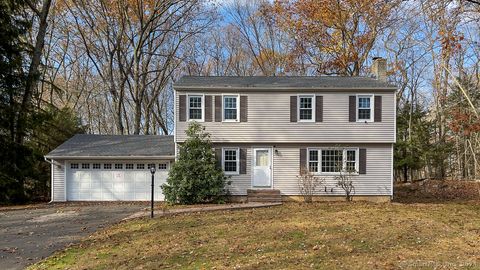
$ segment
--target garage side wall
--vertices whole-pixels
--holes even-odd
[[[52,201],[57,202],[66,201],[65,194],[65,162],[63,161],[56,161],[51,165],[52,167]]]

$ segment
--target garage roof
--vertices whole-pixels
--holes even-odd
[[[82,134],[77,134],[46,155],[47,158],[94,158],[119,158],[123,157],[128,158],[140,158],[145,157],[149,158],[160,157],[174,157],[174,138],[170,135],[104,135]]]
[[[280,90],[287,90],[310,89],[314,90],[321,89],[331,90],[338,89],[343,89],[394,90],[398,89],[393,85],[370,77],[354,76],[277,76],[279,77],[271,76],[182,76],[174,85],[174,89],[179,90],[200,89],[205,90],[228,89],[248,89],[255,90],[259,89]]]

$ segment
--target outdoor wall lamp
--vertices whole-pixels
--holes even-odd
[[[151,218],[155,217],[154,216],[154,175],[156,171],[155,167],[153,165],[150,169],[151,175]]]

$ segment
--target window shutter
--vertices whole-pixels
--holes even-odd
[[[323,122],[323,96],[317,96],[315,97],[316,101],[316,106],[315,104],[316,109],[315,114],[316,118],[315,121],[318,122]]]
[[[215,96],[215,122],[221,122],[222,120],[222,96]]]
[[[215,148],[215,155],[217,163],[217,166],[220,168],[222,168],[222,163],[221,165],[222,159],[222,149],[220,148]]]
[[[186,120],[186,95],[179,95],[179,121],[181,122],[185,122]]]
[[[380,96],[376,95],[375,97],[374,95],[374,122],[381,122],[382,120],[382,96]]]
[[[290,96],[290,122],[297,122],[297,96]]]
[[[366,174],[366,149],[359,149],[359,174]]]
[[[204,105],[205,111],[205,122],[212,122],[212,96],[210,95],[206,95],[205,98],[205,107]]]
[[[246,149],[242,148],[240,150],[240,166],[239,170],[240,174],[246,174]]]
[[[301,148],[300,151],[300,162],[299,166],[300,166],[299,172],[302,173],[303,169],[307,170],[307,149],[303,148]]]
[[[248,96],[241,96],[240,99],[240,122],[247,122],[248,120]]]
[[[349,96],[349,122],[356,122],[356,96]]]

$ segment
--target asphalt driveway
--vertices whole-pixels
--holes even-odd
[[[10,210],[0,210],[0,269],[21,269],[50,255],[55,251],[62,249],[73,243],[77,242],[82,238],[89,235],[99,229],[116,222],[148,206],[144,203],[67,203],[65,204],[50,204],[28,209]]]

